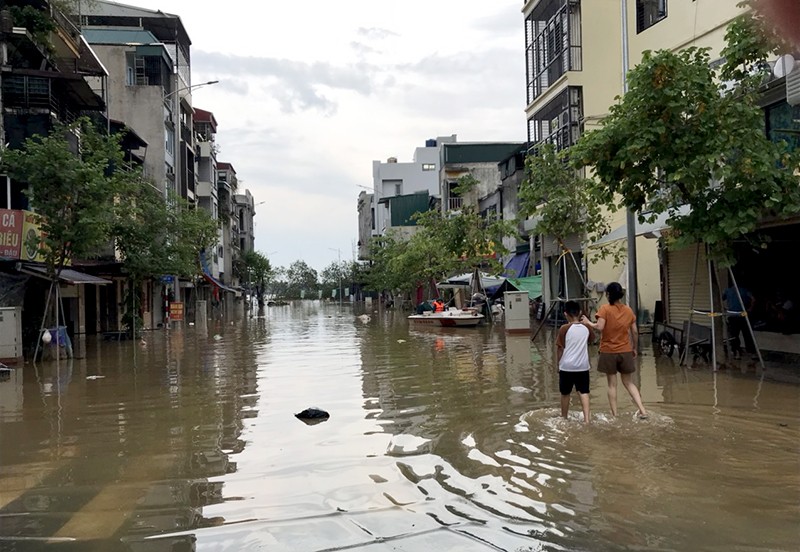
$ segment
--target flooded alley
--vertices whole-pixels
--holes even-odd
[[[141,341],[90,343],[87,358],[16,367],[0,379],[0,551],[277,551],[312,552],[329,550],[414,551],[797,550],[800,543],[800,365],[762,372],[751,364],[714,373],[707,367],[680,367],[676,358],[656,357],[645,335],[638,382],[651,419],[638,420],[626,394],[620,393],[620,417],[608,415],[605,377],[592,371],[592,425],[581,424],[575,397],[570,420],[558,418],[558,377],[552,362],[552,333],[508,337],[501,326],[420,330],[410,329],[403,313],[375,312],[359,319],[350,308],[310,302],[268,309],[262,318],[145,333]],[[309,406],[326,410],[331,418],[307,425],[294,415]]]

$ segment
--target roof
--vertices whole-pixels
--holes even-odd
[[[73,269],[63,268],[59,275],[59,279],[69,284],[76,285],[88,284],[101,285],[113,283],[111,281],[91,275]],[[46,266],[24,263],[19,270],[24,273],[48,279],[49,279]]]
[[[223,162],[218,162],[217,165],[217,169],[220,170],[227,170],[232,172],[236,175],[236,172],[231,163]]]
[[[97,27],[93,28],[89,27],[84,27],[82,32],[86,39],[91,44],[112,44],[116,45],[131,44],[157,44],[161,42],[150,32],[142,28],[126,27]]]
[[[179,42],[191,46],[191,41],[179,16],[174,14],[166,13],[160,10],[152,10],[105,0],[95,0],[82,3],[82,18],[87,21],[89,25],[128,26],[140,25],[153,33],[161,42],[172,43]]]
[[[449,143],[442,144],[444,163],[478,163],[485,162],[498,163],[519,151],[520,149],[525,147],[525,143],[521,142],[493,142],[489,143]]]
[[[194,110],[193,120],[196,122],[201,122],[210,123],[213,131],[216,132],[218,124],[212,112],[208,111],[195,107]]]

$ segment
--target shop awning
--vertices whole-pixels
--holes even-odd
[[[208,281],[220,289],[234,293],[237,293],[237,290],[234,289],[225,285],[217,279],[210,275],[204,272],[203,277]]]
[[[672,213],[666,212],[659,215],[651,222],[640,223],[637,219],[635,233],[636,236],[644,236],[650,238],[656,238],[660,237],[662,231],[670,227],[669,220],[673,218],[685,216],[690,212],[689,206],[684,206]],[[622,225],[597,241],[589,245],[589,247],[596,247],[608,244],[617,241],[627,239],[627,225]]]
[[[467,273],[449,278],[444,282],[439,283],[437,287],[441,289],[448,289],[470,287],[472,287],[473,273]],[[502,277],[493,277],[485,273],[481,273],[480,278],[480,287],[488,292],[500,285],[506,280]]]
[[[208,265],[207,260],[205,255],[205,251],[201,251],[199,255],[201,268],[204,279],[212,284],[218,288],[230,292],[236,293],[238,291],[225,285],[212,275]]]
[[[98,285],[112,284],[112,281],[81,272],[73,269],[63,268],[59,275],[60,280],[71,285],[81,285],[85,284]],[[24,263],[18,268],[19,272],[47,279],[49,279],[46,267],[39,265]]]
[[[507,291],[527,291],[530,299],[534,299],[542,295],[542,276],[538,275],[521,278],[508,278],[492,295],[492,300],[499,298]]]
[[[521,278],[526,276],[528,271],[530,256],[530,251],[518,253],[506,264],[503,276],[510,278]]]

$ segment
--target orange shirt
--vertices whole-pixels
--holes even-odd
[[[631,343],[630,330],[635,322],[635,317],[631,308],[626,305],[619,303],[613,305],[609,304],[602,305],[596,314],[596,318],[601,318],[605,319],[605,325],[602,331],[599,349],[599,352],[606,353],[617,353],[632,352],[633,350]]]

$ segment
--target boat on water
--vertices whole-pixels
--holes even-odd
[[[452,307],[448,309],[440,312],[425,311],[421,313],[408,316],[408,320],[412,325],[419,326],[444,327],[472,327],[476,326],[482,322],[485,317],[475,309],[460,309]]]

